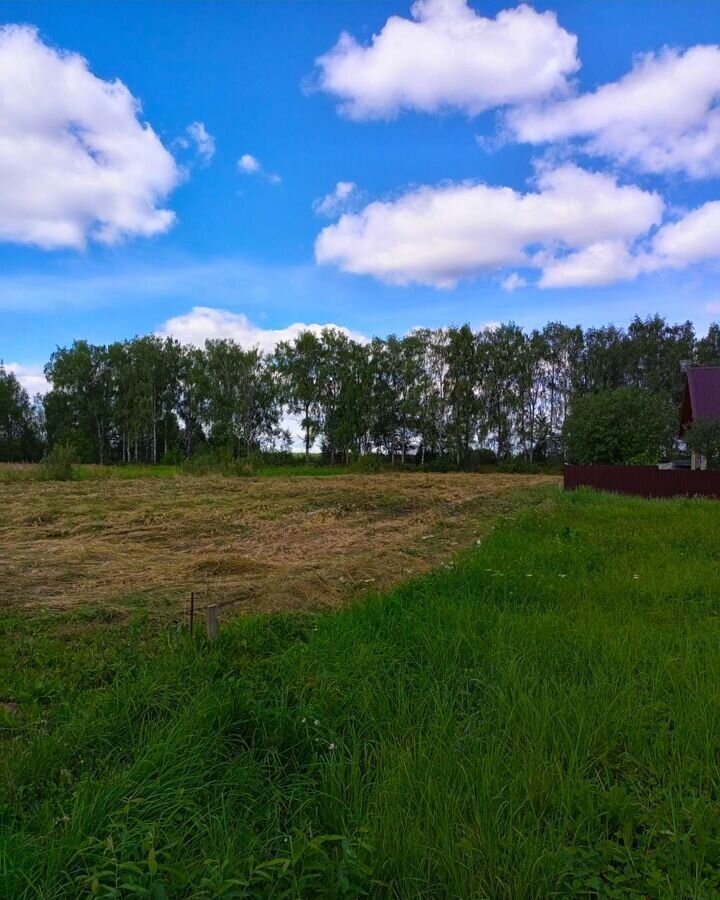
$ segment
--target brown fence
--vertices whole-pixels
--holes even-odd
[[[564,470],[564,490],[572,490],[584,486],[599,490],[652,498],[683,496],[702,496],[720,499],[720,471],[663,470],[650,466],[572,465],[565,465]]]

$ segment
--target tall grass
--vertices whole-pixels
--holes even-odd
[[[704,501],[643,501],[580,493],[564,497],[549,491],[543,504],[498,528],[489,539],[435,574],[331,616],[242,620],[225,628],[213,649],[180,633],[150,637],[146,648],[111,629],[65,643],[59,678],[67,688],[65,699],[28,718],[7,719],[0,894],[13,898],[108,897],[400,897],[404,898],[713,897],[720,891],[720,653],[720,506]],[[26,649],[24,690],[32,696],[36,657],[47,670],[50,638],[16,621],[7,626]],[[91,645],[98,671],[72,667],[73,653],[84,657]]]

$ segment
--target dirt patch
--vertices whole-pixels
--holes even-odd
[[[0,484],[0,604],[8,610],[23,606],[72,608],[91,603],[121,604],[128,596],[157,598],[157,615],[180,609],[191,589],[203,601],[237,601],[237,610],[317,609],[336,606],[369,586],[383,588],[436,566],[459,548],[486,533],[495,519],[522,504],[529,488],[558,481],[548,476],[407,474],[362,476],[241,479],[206,477],[56,483],[29,482]]]

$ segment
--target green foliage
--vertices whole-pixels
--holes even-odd
[[[253,475],[255,471],[255,466],[252,459],[237,459],[229,447],[203,447],[193,456],[185,460],[180,467],[183,473],[194,475],[213,475],[240,476]]]
[[[22,387],[13,373],[6,371],[0,361],[0,462],[29,462],[36,461],[41,457],[43,448],[42,419],[37,405],[33,406],[27,393]]]
[[[690,450],[702,454],[709,469],[720,469],[720,417],[699,417],[692,422],[685,435],[686,444]]]
[[[163,633],[144,626],[141,607],[128,623],[109,611],[0,616],[2,696],[20,704],[0,722],[0,896],[21,900],[75,896],[205,898],[493,897],[502,900],[552,897],[713,897],[720,891],[720,823],[717,816],[719,719],[714,712],[720,669],[719,507],[711,501],[647,501],[578,491],[564,496],[552,490],[537,495],[535,508],[505,522],[487,539],[435,573],[333,615],[226,620],[214,647],[177,629]]]
[[[636,388],[619,388],[592,394],[580,395],[574,399],[564,426],[563,433],[569,461],[573,463],[652,465],[660,461],[672,446],[677,425],[677,410],[666,397]]]
[[[77,460],[75,449],[69,443],[62,443],[55,446],[45,454],[38,469],[38,476],[40,480],[57,481],[72,481],[76,474],[75,464]]]
[[[353,472],[361,474],[368,474],[377,473],[385,471],[389,471],[391,467],[388,460],[382,458],[376,454],[368,454],[354,459],[350,467]]]
[[[521,458],[516,457],[500,461],[497,467],[498,472],[510,474],[536,474],[544,470],[544,467],[538,463],[533,462],[529,462]]]
[[[185,461],[185,455],[180,447],[174,447],[176,448],[169,449],[164,452],[160,460],[160,465],[165,466],[179,466]]]
[[[564,459],[563,426],[571,402],[585,395],[633,387],[677,404],[682,388],[681,361],[719,365],[720,329],[714,323],[703,338],[696,339],[691,323],[669,324],[660,315],[634,319],[626,330],[612,325],[584,330],[554,322],[528,332],[511,322],[474,331],[469,325],[417,330],[401,337],[393,335],[361,343],[340,330],[303,331],[294,340],[279,343],[272,355],[243,348],[231,340],[208,341],[203,348],[185,348],[175,340],[148,336],[102,346],[79,341],[54,353],[45,370],[52,387],[41,409],[21,403],[25,432],[41,439],[45,428],[49,445],[71,441],[82,463],[177,463],[205,446],[228,447],[234,457],[246,459],[291,449],[291,438],[282,425],[285,412],[295,416],[302,435],[307,463],[318,446],[332,465],[374,453],[405,464],[411,458],[419,466],[442,457],[458,469],[471,470],[480,465],[475,458],[478,448],[490,448],[500,460],[521,457],[529,463]],[[22,444],[16,424],[3,427],[5,401],[0,376],[0,459],[39,459],[39,445]],[[637,461],[655,455],[642,448]],[[2,435],[12,430],[10,443]]]

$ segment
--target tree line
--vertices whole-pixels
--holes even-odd
[[[612,325],[584,329],[553,322],[529,332],[512,323],[474,330],[469,326],[416,330],[405,336],[358,342],[337,329],[300,333],[294,340],[280,343],[271,354],[243,348],[231,340],[209,340],[203,348],[188,347],[171,338],[147,336],[100,346],[81,340],[55,351],[44,370],[52,389],[44,396],[31,400],[12,374],[0,367],[0,460],[37,459],[47,448],[70,443],[79,461],[99,463],[176,461],[217,447],[237,458],[290,449],[292,440],[284,417],[289,413],[298,420],[306,455],[318,448],[330,463],[373,453],[394,461],[426,463],[440,459],[460,468],[490,458],[559,459],[567,455],[568,413],[579,398],[632,389],[672,407],[678,405],[683,387],[681,364],[720,365],[720,325],[714,324],[699,338],[690,322],[671,324],[659,316],[635,318],[626,329]]]

